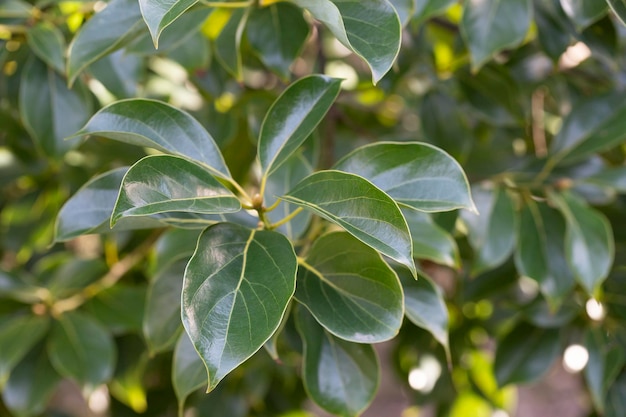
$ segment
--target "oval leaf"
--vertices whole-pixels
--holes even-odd
[[[41,316],[24,316],[6,319],[0,323],[0,346],[2,346],[2,355],[0,355],[0,388],[2,388],[7,380],[12,369],[44,335],[49,327],[49,318]]]
[[[269,110],[262,124],[258,145],[258,153],[262,170],[266,176],[272,173],[283,163],[300,147],[326,114],[339,93],[341,80],[319,75],[314,75],[300,79],[289,86],[273,104]]]
[[[335,169],[356,174],[366,178],[389,195],[400,204],[418,210],[427,212],[446,211],[464,207],[475,212],[475,207],[471,197],[468,181],[460,165],[444,151],[431,145],[420,143],[381,142],[358,148],[343,158],[335,165]]]
[[[193,344],[186,333],[182,332],[175,348],[174,352],[172,368],[172,384],[178,401],[179,409],[179,415],[183,415],[184,406],[186,398],[192,393],[205,385],[207,381],[207,377],[206,370],[198,353],[195,349]]]
[[[208,371],[208,390],[213,390],[222,378],[255,353],[272,335],[278,328],[295,289],[295,277],[297,266],[295,254],[290,242],[282,235],[276,232],[251,230],[235,224],[221,223],[208,228],[200,237],[196,251],[189,262],[185,274],[182,298],[182,317],[185,328],[201,357]]]
[[[283,199],[303,207],[340,226],[367,245],[408,267],[414,276],[418,276],[412,256],[412,244],[410,232],[407,224],[397,204],[386,194],[364,178],[353,174],[337,171],[320,171],[309,176],[295,186]]]
[[[65,75],[65,48],[66,50],[65,40],[61,31],[56,27],[47,22],[43,22],[36,25],[26,32],[26,37],[28,44],[36,55],[48,65],[56,70],[61,75]]]
[[[96,135],[134,145],[154,148],[167,153],[177,155],[202,164],[214,174],[230,181],[231,177],[220,150],[212,137],[197,120],[187,113],[163,102],[145,99],[130,99],[116,102],[99,110],[75,136]]]
[[[331,333],[345,340],[361,343],[376,343],[390,339],[397,334],[402,323],[403,309],[403,299],[402,288],[395,273],[384,261],[376,251],[344,232],[334,232],[317,239],[310,250],[306,259],[299,270],[296,296],[297,300],[307,307],[319,323]]]
[[[460,267],[460,258],[456,242],[450,234],[436,224],[432,219],[429,214],[407,209],[402,211],[407,221],[411,234],[413,242],[413,256],[419,259],[426,259],[437,263],[455,268]]]
[[[112,226],[122,217],[148,216],[154,214],[169,212],[186,212],[204,214],[215,214],[239,211],[242,207],[236,196],[214,178],[208,171],[197,165],[182,158],[166,155],[156,155],[143,158],[130,168],[124,177],[119,194],[111,219]]]
[[[179,17],[187,10],[198,2],[198,0],[139,0],[139,6],[144,20],[149,29],[155,48],[158,48],[158,43],[159,37],[162,31]]]
[[[303,377],[305,389],[312,400],[318,405],[330,413],[344,417],[357,417],[371,403],[378,388],[380,374],[377,356],[371,345],[351,343],[335,337],[323,329],[304,309],[300,308],[296,317],[297,328],[303,340],[304,348]]]

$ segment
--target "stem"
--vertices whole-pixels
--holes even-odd
[[[252,198],[249,195],[236,181],[231,179],[229,182],[236,190],[241,196],[242,198],[246,200],[247,201],[242,202],[242,206],[247,209],[252,208],[253,208],[252,202]]]
[[[265,212],[270,212],[274,210],[278,207],[282,200],[278,199],[277,199],[275,203],[274,203],[269,207],[264,209]]]
[[[202,4],[210,7],[221,8],[245,8],[252,5],[254,2],[254,0],[245,1],[231,2],[219,1],[215,1],[201,0]]]
[[[298,207],[298,208],[282,219],[275,223],[270,225],[271,229],[275,229],[287,223],[297,216],[303,209],[302,207]]]

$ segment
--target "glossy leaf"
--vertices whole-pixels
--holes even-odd
[[[323,236],[315,241],[307,256],[306,260],[299,269],[296,297],[299,302],[306,306],[320,324],[331,333],[340,338],[358,343],[375,343],[387,340],[395,336],[398,332],[402,322],[403,310],[403,299],[402,288],[396,274],[384,261],[376,251],[344,232],[335,232]]]
[[[93,389],[110,379],[113,375],[116,353],[112,338],[105,328],[91,317],[79,312],[71,312],[60,316],[54,324],[48,344],[48,352],[53,366],[61,375],[74,380],[88,389]]]
[[[0,355],[0,388],[2,388],[7,380],[12,369],[46,333],[49,327],[50,323],[48,318],[43,316],[16,316],[0,322],[0,346],[2,346],[2,355]]]
[[[148,216],[154,214],[169,212],[186,212],[206,214],[215,214],[240,211],[241,204],[235,195],[215,179],[208,170],[185,159],[179,157],[167,155],[156,155],[143,158],[130,168],[125,175],[121,185],[119,195],[111,217],[112,226],[122,217]]]
[[[198,0],[139,0],[139,6],[144,20],[150,31],[154,44],[155,48],[158,48],[159,37],[163,30],[179,17],[187,10],[198,2]]]
[[[215,141],[199,122],[187,113],[160,101],[144,99],[129,99],[116,102],[99,110],[75,136],[93,135],[100,136],[138,146],[150,147],[200,163],[210,170],[215,175],[227,179],[231,177],[222,155]]]
[[[304,346],[303,378],[306,391],[312,400],[318,405],[327,411],[335,415],[345,417],[357,417],[370,404],[373,399],[378,387],[380,376],[377,356],[371,345],[351,343],[335,337],[321,327],[304,309],[300,308],[296,317],[297,328],[303,340]]]
[[[309,26],[305,19],[301,10],[286,2],[280,2],[269,6],[257,8],[251,12],[246,27],[246,32],[249,43],[258,55],[259,59],[270,69],[287,81],[290,76],[290,66],[298,56],[309,34]]]
[[[527,383],[535,381],[548,371],[553,361],[557,358],[560,349],[559,332],[554,329],[539,329],[526,324],[521,324],[516,327],[500,341],[496,351],[495,366],[496,378],[500,387],[514,383]]]
[[[64,76],[65,70],[65,51],[66,47],[64,38],[62,32],[56,27],[48,23],[43,22],[36,25],[26,32],[26,37],[28,44],[35,54],[48,65],[53,68],[60,74]]]
[[[408,267],[415,277],[416,271],[412,255],[412,242],[408,226],[397,204],[386,194],[371,183],[360,176],[338,171],[320,171],[309,176],[299,183],[286,195],[282,197],[286,201],[299,205],[340,226],[361,241],[374,249]]]
[[[403,213],[410,230],[413,242],[413,257],[420,259],[426,259],[437,263],[455,268],[459,268],[460,262],[458,248],[455,241],[450,234],[436,224],[428,214],[412,210],[404,209]]]
[[[203,387],[207,382],[207,376],[206,369],[198,353],[195,349],[193,344],[186,333],[184,331],[180,336],[175,348],[174,352],[172,368],[172,384],[178,401],[179,415],[182,415],[186,398],[195,391]]]
[[[197,250],[190,260],[185,273],[182,298],[182,312],[183,324],[208,370],[208,391],[214,389],[221,379],[260,349],[277,329],[295,290],[295,277],[297,266],[295,254],[290,242],[281,233],[253,230],[230,223],[221,223],[208,228],[200,237]]]
[[[297,5],[308,10],[312,16],[323,23],[339,41],[366,61],[372,72],[373,83],[377,83],[390,69],[399,51],[401,39],[401,23],[393,6],[386,0],[372,0],[367,2],[356,0],[289,0]]]
[[[228,23],[224,26],[215,40],[214,52],[216,57],[227,71],[239,82],[243,82],[241,46],[244,30],[250,12],[250,8],[241,9],[236,9],[231,15]]]
[[[502,264],[509,256],[513,250],[515,242],[516,220],[513,202],[507,191],[499,189],[491,190],[476,188],[471,190],[480,215],[461,211],[462,218],[469,229],[468,239],[475,252],[475,256],[472,269],[472,273],[476,274]]]
[[[581,30],[598,20],[606,14],[608,7],[607,2],[601,1],[571,0],[560,0],[561,5],[566,14],[573,20],[579,30]]]
[[[607,2],[610,7],[614,13],[620,20],[622,24],[626,25],[626,2],[623,1],[625,0],[607,0]]]
[[[141,17],[140,9],[136,0],[111,0],[104,9],[94,15],[88,22],[83,25],[71,42],[68,52],[67,75],[71,85],[82,71],[98,59],[119,49],[139,34],[145,27]]]
[[[445,152],[431,145],[413,142],[402,143],[398,142],[380,142],[358,148],[343,158],[335,165],[335,169],[359,175],[367,179],[384,191],[401,205],[425,212],[445,211],[460,208],[475,210],[466,176],[458,163]]]
[[[481,1],[471,1],[464,4],[463,14],[460,29],[471,53],[472,68],[476,71],[482,67],[492,56],[506,48],[517,46],[523,41],[529,30],[532,17],[532,0],[485,0]]]
[[[303,143],[327,113],[340,91],[341,80],[319,75],[313,75],[301,79],[291,84],[271,106],[262,124],[258,144],[258,155],[264,175],[269,175],[283,164]]]
[[[614,257],[614,240],[611,225],[603,214],[588,207],[577,198],[568,193],[558,194],[552,193],[549,198],[558,208],[565,218],[567,227],[565,238],[565,248],[567,260],[573,271],[577,280],[589,294],[593,295],[607,276],[611,268]]]
[[[441,14],[447,10],[451,5],[455,3],[455,0],[416,0],[416,6],[415,17],[419,20],[423,21],[431,17]]]

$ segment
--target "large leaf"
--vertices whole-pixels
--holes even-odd
[[[304,346],[303,378],[305,388],[311,399],[322,408],[333,414],[344,417],[357,417],[370,404],[373,399],[378,387],[380,376],[378,361],[376,354],[371,345],[351,343],[335,337],[321,327],[304,309],[300,308],[296,317],[297,328],[303,340]]]
[[[2,346],[2,353],[0,356],[0,388],[2,388],[7,380],[12,369],[29,351],[44,335],[48,329],[50,323],[48,317],[38,316],[19,316],[5,320],[0,323],[0,346]]]
[[[472,64],[473,70],[478,70],[495,54],[506,48],[517,46],[524,40],[529,30],[532,17],[532,0],[482,0],[480,1],[470,1],[464,4],[464,10],[460,28],[463,36],[471,53]]]
[[[384,191],[400,204],[418,210],[427,212],[444,211],[463,208],[475,211],[467,179],[460,165],[444,151],[429,144],[412,142],[403,143],[397,142],[381,142],[358,148],[343,158],[335,165],[334,169],[359,175],[367,179]]]
[[[71,378],[88,389],[93,389],[110,379],[113,374],[115,362],[115,347],[111,336],[101,324],[90,317],[79,312],[74,311],[60,316],[55,323],[48,344],[48,351],[52,364],[61,375]]]
[[[269,110],[262,124],[258,145],[258,154],[262,169],[265,175],[269,175],[278,168],[300,147],[326,114],[339,93],[341,80],[319,75],[313,75],[301,79],[291,84],[273,104]]]
[[[309,34],[309,26],[305,19],[301,10],[286,2],[281,2],[269,6],[253,9],[246,26],[246,33],[250,44],[258,55],[260,60],[270,69],[275,72],[283,79],[288,80],[290,76],[289,67],[298,56]]]
[[[117,201],[111,217],[111,224],[114,225],[122,217],[148,216],[154,214],[169,212],[186,212],[206,214],[214,214],[239,211],[241,207],[240,202],[234,194],[215,179],[208,170],[194,163],[180,157],[168,155],[155,155],[143,158],[130,168],[124,176]]]
[[[69,80],[72,84],[81,71],[100,58],[122,47],[140,33],[145,27],[141,18],[141,13],[137,0],[111,0],[103,10],[93,16],[88,22],[83,25],[70,44],[67,66],[67,75]]]
[[[558,194],[552,193],[549,198],[558,208],[565,218],[567,227],[565,239],[565,248],[567,260],[573,271],[577,280],[589,294],[593,295],[607,276],[613,263],[615,249],[612,229],[610,224],[604,215],[588,207],[577,198],[569,193]]]
[[[401,36],[401,23],[393,6],[386,0],[371,0],[367,1],[353,0],[289,0],[297,5],[308,10],[315,18],[323,23],[333,34],[338,40],[366,61],[372,72],[373,83],[377,83],[389,70],[395,60],[400,48]]]
[[[283,199],[303,207],[338,225],[369,246],[408,267],[416,277],[416,271],[412,255],[412,244],[410,232],[407,224],[396,202],[370,182],[359,176],[339,171],[320,171],[309,176],[295,186]]]
[[[29,45],[33,52],[48,65],[56,70],[59,74],[64,75],[65,71],[65,52],[66,44],[62,33],[57,27],[45,22],[36,25],[26,32],[26,37]]]
[[[603,1],[573,0],[560,0],[561,5],[566,14],[572,19],[578,29],[581,30],[598,20],[606,14],[608,7],[607,2]]]
[[[116,102],[98,111],[76,135],[96,135],[139,146],[150,147],[203,164],[216,175],[229,180],[231,176],[217,145],[211,136],[197,120],[187,113],[163,102],[145,99],[130,99]]]
[[[281,233],[253,230],[230,223],[221,223],[210,227],[200,236],[197,249],[189,262],[185,274],[182,298],[182,312],[183,324],[208,370],[208,390],[213,390],[222,378],[255,353],[272,335],[278,327],[295,290],[295,277],[297,266],[295,254],[290,242]]]
[[[413,242],[413,256],[419,259],[426,259],[437,263],[455,268],[459,267],[460,263],[459,252],[455,241],[450,234],[436,224],[429,214],[420,212],[413,210],[404,209],[403,214],[407,221],[411,234]]]
[[[385,341],[395,336],[398,332],[402,322],[403,310],[403,299],[402,288],[396,274],[385,262],[376,251],[344,232],[335,232],[323,236],[315,241],[299,271],[296,299],[306,306],[320,324],[331,333],[345,340],[361,343],[373,343]]]
[[[175,348],[174,352],[172,368],[172,383],[179,405],[179,415],[182,415],[186,398],[192,393],[205,385],[207,381],[207,377],[206,370],[198,353],[195,349],[193,344],[186,333],[182,332]]]
[[[624,93],[610,93],[579,102],[567,116],[564,121],[561,129],[552,142],[550,151],[554,158],[560,159],[564,158],[568,161],[573,161],[581,159],[595,152],[601,151],[620,144],[626,137],[626,102]]]
[[[155,48],[158,48],[159,37],[163,30],[179,17],[187,10],[198,2],[198,0],[139,0],[139,6],[144,20],[150,31],[154,44]]]

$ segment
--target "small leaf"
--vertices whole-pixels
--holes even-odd
[[[101,324],[85,314],[74,311],[61,316],[54,324],[48,344],[48,351],[52,364],[61,375],[73,379],[90,390],[107,381],[112,377],[114,369],[116,352],[111,336]]]
[[[271,106],[262,124],[258,145],[258,153],[263,173],[269,175],[278,168],[300,147],[323,118],[330,108],[339,93],[341,80],[319,75],[313,75],[301,79],[291,84]]]
[[[304,309],[300,308],[296,317],[297,328],[303,340],[304,348],[303,378],[306,391],[312,400],[318,405],[330,413],[344,417],[356,417],[371,403],[378,388],[380,374],[377,356],[371,345],[351,343],[335,337],[322,328]]]
[[[119,49],[137,36],[141,31],[145,30],[137,0],[111,0],[104,9],[97,13],[83,25],[70,44],[68,55],[67,72],[68,79],[71,85],[82,71],[98,59]]]
[[[198,2],[198,0],[139,0],[139,6],[144,20],[150,31],[154,44],[155,48],[158,48],[159,37],[163,30],[190,8]]]
[[[138,146],[150,147],[200,163],[210,170],[213,174],[230,181],[231,177],[222,155],[215,141],[199,122],[187,113],[160,101],[144,99],[129,99],[116,102],[99,110],[75,136],[96,135]]]
[[[196,251],[189,262],[185,274],[182,298],[183,310],[182,314],[183,324],[208,370],[208,390],[213,390],[222,378],[259,350],[278,328],[295,289],[295,278],[297,263],[293,248],[287,238],[277,232],[252,230],[232,223],[221,223],[207,228],[200,237]]]
[[[2,346],[2,355],[0,355],[0,388],[2,388],[7,380],[12,369],[44,335],[50,326],[49,318],[41,316],[16,316],[0,322],[0,346]]]
[[[208,170],[185,159],[179,157],[167,155],[154,155],[143,158],[130,168],[124,176],[117,201],[111,217],[112,227],[121,217],[129,217],[146,216],[168,212],[186,212],[204,214],[215,214],[240,211],[241,207],[240,202],[235,195],[215,179]]]
[[[596,291],[607,276],[613,263],[614,255],[614,243],[612,229],[610,224],[604,215],[588,207],[577,198],[568,193],[559,194],[551,193],[549,198],[558,208],[566,219],[567,229],[565,240],[565,248],[567,260],[573,271],[577,280],[590,295],[594,295]]]
[[[460,165],[445,152],[429,144],[412,142],[380,142],[358,148],[343,158],[335,165],[334,169],[359,175],[367,179],[384,191],[400,204],[418,210],[428,212],[444,211],[463,208],[475,211],[467,179]]]
[[[471,53],[472,67],[474,71],[478,71],[492,56],[506,48],[517,46],[524,40],[529,30],[532,17],[532,0],[483,0],[481,1],[472,1],[465,3],[460,29]]]
[[[28,44],[35,54],[48,65],[53,68],[61,75],[65,75],[65,58],[64,56],[66,47],[64,38],[62,33],[57,27],[45,22],[41,22],[29,29],[26,33],[26,37]]]
[[[340,338],[358,343],[377,343],[393,338],[398,332],[402,322],[403,310],[403,299],[402,288],[396,274],[384,261],[376,251],[344,232],[335,232],[323,236],[315,241],[307,256],[306,261],[299,270],[296,297],[299,302],[306,306],[320,324],[331,333]]]
[[[408,267],[414,276],[417,276],[412,254],[412,242],[408,226],[397,204],[389,196],[365,179],[356,175],[338,171],[320,171],[309,176],[296,185],[283,199],[303,207],[340,226],[361,241],[374,249]]]
[[[182,415],[186,398],[195,391],[203,387],[207,382],[207,376],[206,369],[198,353],[195,349],[193,344],[186,333],[184,331],[180,336],[175,348],[174,352],[172,368],[172,384],[178,401],[179,415]]]
[[[434,222],[429,214],[420,212],[413,210],[404,209],[402,211],[407,222],[410,230],[413,242],[413,256],[419,259],[425,259],[457,269],[460,265],[460,258],[457,245],[452,236]]]
[[[607,0],[607,2],[615,14],[620,20],[622,24],[626,25],[626,2],[623,0]]]
[[[323,23],[339,41],[366,61],[372,72],[373,83],[377,83],[390,69],[400,49],[401,37],[401,23],[393,6],[386,0],[371,0],[367,1],[353,0],[289,0],[300,7],[308,10],[315,18]]]
[[[581,30],[587,27],[605,15],[608,9],[607,2],[599,1],[577,0],[560,0],[561,5],[566,14],[572,19],[579,30]]]
[[[251,8],[240,9],[236,9],[231,15],[229,21],[220,32],[218,36],[215,40],[214,52],[216,57],[227,71],[239,82],[243,82],[243,74],[241,48],[241,44],[245,27],[249,14]]]

